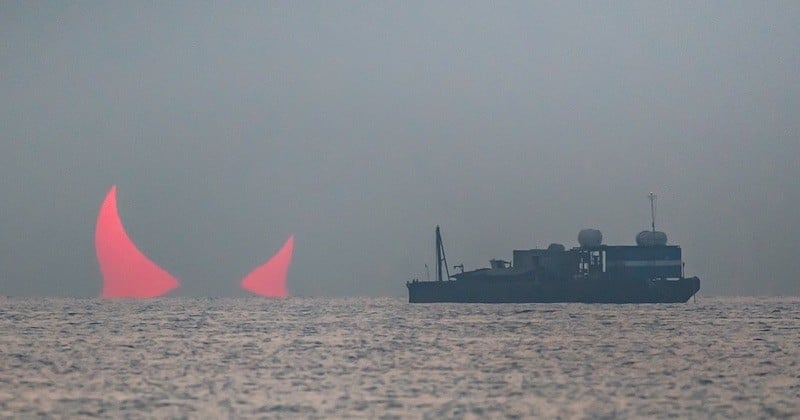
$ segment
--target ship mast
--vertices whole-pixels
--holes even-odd
[[[447,279],[450,279],[449,269],[447,265],[446,258],[444,250],[443,243],[440,231],[440,227],[437,225],[435,230],[436,236],[436,249],[437,271],[437,281],[443,281],[442,272],[442,267],[443,263],[447,275]]]
[[[657,195],[652,192],[648,193],[648,197],[651,203],[651,224],[652,232],[655,232],[655,203],[657,196]]]

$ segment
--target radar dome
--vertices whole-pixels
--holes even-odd
[[[591,247],[598,246],[602,244],[602,234],[599,230],[595,229],[584,229],[579,232],[578,237],[578,242],[581,247]]]
[[[664,232],[658,231],[642,231],[636,235],[636,242],[638,246],[648,247],[657,246],[663,246],[667,244],[667,236]]]

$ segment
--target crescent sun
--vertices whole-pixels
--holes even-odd
[[[103,281],[101,297],[106,298],[149,298],[161,296],[178,287],[180,283],[176,278],[153,262],[138,249],[126,232],[118,213],[116,194],[116,186],[112,186],[108,192],[100,208],[97,220],[95,235],[95,246],[96,254]]]
[[[292,259],[294,243],[294,236],[292,235],[287,240],[278,252],[265,263],[252,271],[241,281],[241,287],[255,294],[268,297],[277,297],[284,298],[289,296],[286,283],[288,271]]]

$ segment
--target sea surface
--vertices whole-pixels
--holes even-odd
[[[800,418],[800,298],[700,298],[685,304],[604,305],[598,304],[407,304],[403,298],[293,298],[282,300],[247,298],[168,298],[146,301],[78,299],[8,298],[0,301],[0,417],[108,417],[273,418],[494,418],[498,417],[627,418],[634,417],[733,418]]]

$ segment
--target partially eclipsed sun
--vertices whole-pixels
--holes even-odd
[[[180,281],[153,262],[138,249],[126,232],[118,213],[116,195],[116,186],[112,186],[101,205],[96,224],[95,241],[96,254],[103,279],[102,298],[149,298],[161,296],[178,287]],[[292,234],[279,251],[264,264],[256,268],[241,281],[241,286],[252,293],[269,297],[289,297],[286,280],[293,253],[294,237]]]
[[[241,285],[244,289],[256,294],[268,297],[287,297],[289,296],[286,284],[288,270],[292,260],[294,241],[294,237],[292,234],[287,240],[279,251],[264,264],[256,268],[251,272],[242,280]]]
[[[140,251],[128,236],[120,219],[117,208],[116,191],[116,186],[112,186],[100,208],[96,225],[95,242],[96,254],[103,279],[102,298],[149,298],[161,296],[178,287],[179,283],[177,279],[152,261]]]

